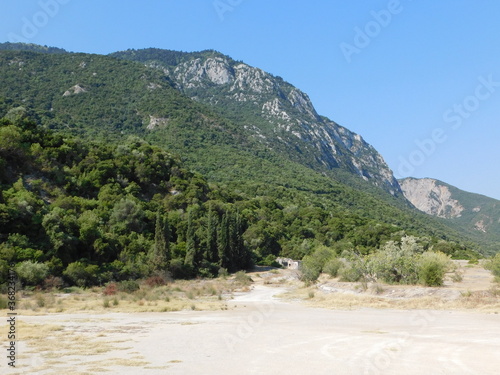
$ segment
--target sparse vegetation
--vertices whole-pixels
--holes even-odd
[[[443,283],[445,274],[450,269],[452,265],[449,256],[442,253],[430,252],[424,252],[420,257],[418,261],[418,269],[419,281],[423,284],[427,286],[441,286]]]
[[[485,268],[491,271],[494,276],[496,281],[500,283],[500,253],[499,253],[485,263]]]

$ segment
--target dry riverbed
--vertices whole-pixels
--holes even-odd
[[[8,368],[5,356],[0,361],[1,373],[14,374],[305,374],[496,374],[500,365],[500,300],[490,274],[480,267],[463,264],[463,280],[459,282],[448,281],[443,288],[402,287],[345,283],[323,276],[315,286],[304,287],[293,270],[251,272],[253,283],[246,285],[243,278],[237,286],[232,280],[199,281],[162,288],[161,299],[154,300],[154,290],[146,292],[141,306],[140,299],[120,297],[118,304],[104,307],[103,298],[97,291],[80,294],[77,305],[54,302],[54,306],[19,310],[16,323],[18,335],[16,369]],[[2,341],[6,343],[6,317],[1,323]],[[35,295],[25,301],[36,305]],[[169,302],[163,295],[169,291]],[[74,295],[62,297],[71,300]]]

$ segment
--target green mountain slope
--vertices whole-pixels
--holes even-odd
[[[232,271],[248,267],[253,261],[270,265],[278,254],[300,258],[327,244],[336,252],[355,251],[364,254],[372,252],[389,240],[399,241],[405,233],[401,228],[365,218],[344,210],[322,207],[320,201],[312,202],[300,192],[285,188],[268,190],[261,186],[257,188],[253,197],[235,193],[225,188],[208,184],[204,178],[185,169],[180,161],[160,147],[153,146],[137,137],[129,137],[118,144],[95,142],[64,136],[60,133],[45,129],[29,119],[18,107],[0,121],[0,287],[13,263],[23,285],[53,285],[61,283],[61,276],[67,283],[84,286],[151,276],[164,277],[167,270],[173,277],[214,276],[224,269]],[[476,254],[454,243],[447,243],[450,254],[472,256]],[[444,245],[438,238],[421,238],[418,244],[427,247]]]
[[[140,136],[182,158],[186,167],[202,174],[210,181],[220,184],[225,195],[236,194],[242,200],[258,199],[259,205],[273,207],[270,213],[265,210],[254,216],[246,234],[249,246],[258,259],[277,253],[298,257],[310,252],[315,244],[333,245],[338,243],[362,252],[370,252],[393,235],[402,231],[421,236],[428,236],[433,241],[448,239],[473,247],[466,237],[448,228],[441,220],[433,219],[409,207],[405,200],[389,193],[345,168],[311,168],[304,159],[296,159],[289,153],[260,141],[253,130],[243,126],[235,120],[225,118],[219,110],[209,104],[196,102],[180,92],[175,83],[163,70],[146,66],[142,63],[105,56],[85,54],[49,54],[24,51],[1,51],[0,56],[0,102],[1,115],[13,122],[26,114],[36,120],[39,126],[82,139],[101,139],[111,144],[121,143],[131,135]],[[364,144],[359,140],[351,146],[360,147]],[[356,150],[349,150],[351,162]],[[366,151],[359,150],[358,156]]]
[[[171,78],[177,88],[192,99],[206,104],[247,131],[250,137],[265,147],[287,156],[291,160],[307,167],[327,174],[334,179],[358,188],[366,188],[369,184],[377,186],[395,196],[402,196],[399,186],[391,171],[379,153],[358,135],[324,117],[318,115],[307,95],[282,79],[224,55],[214,51],[187,53],[156,49],[120,51],[111,55],[128,60],[139,61],[148,66],[161,70]]]

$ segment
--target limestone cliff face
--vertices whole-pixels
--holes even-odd
[[[473,233],[479,238],[492,238],[496,241],[500,241],[500,201],[482,195],[466,192],[457,188],[437,180],[429,178],[418,179],[414,178],[406,178],[399,181],[401,187],[406,198],[418,209],[428,214],[444,218],[453,222],[455,226],[466,232]]]
[[[155,60],[148,61],[147,65],[163,69],[181,91],[193,99],[214,106],[227,117],[242,125],[249,136],[263,143],[268,147],[288,154],[290,158],[316,169],[333,171],[338,168],[351,173],[381,188],[394,195],[403,196],[398,182],[380,154],[359,135],[354,133],[317,113],[308,95],[283,80],[262,70],[234,60],[216,52],[183,55],[182,61],[174,63]],[[136,56],[141,51],[135,51]]]
[[[452,198],[452,194],[447,186],[439,184],[437,180],[428,178],[420,179],[408,178],[400,181],[400,185],[406,198],[418,209],[428,214],[444,218],[453,218],[460,217],[464,208],[458,201]]]

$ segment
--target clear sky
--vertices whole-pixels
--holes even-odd
[[[154,47],[187,51],[214,49],[283,78],[308,94],[319,113],[360,134],[381,153],[397,177],[434,177],[463,189],[500,199],[500,176],[498,163],[500,159],[500,0],[373,0],[369,1],[341,0],[22,0],[0,0],[0,41],[22,41],[65,48],[70,51],[105,54],[124,49]]]

